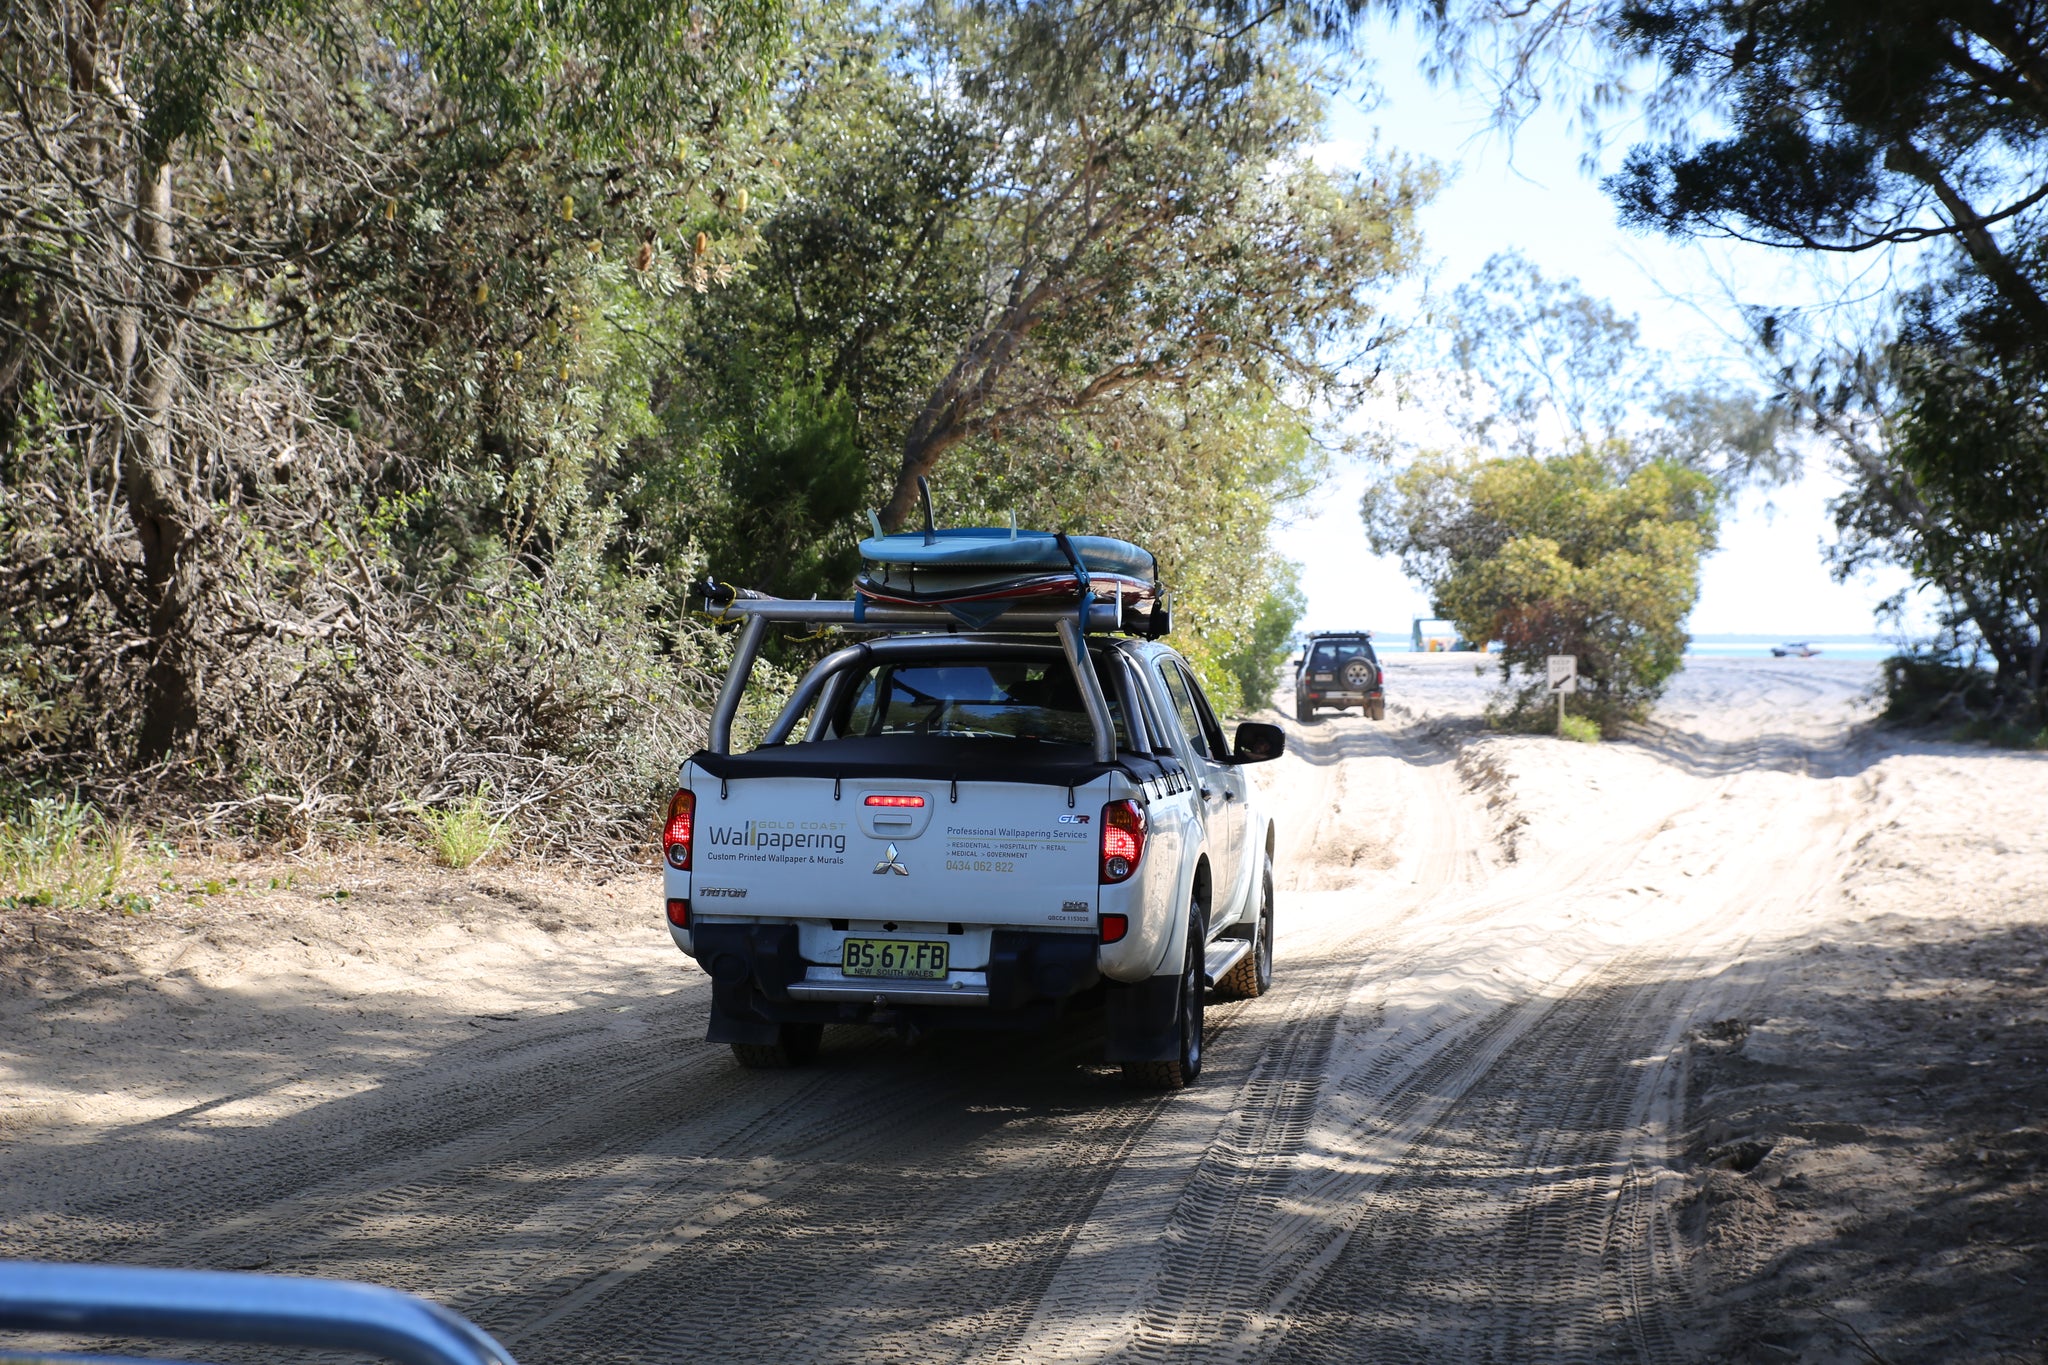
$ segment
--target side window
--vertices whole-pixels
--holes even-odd
[[[1221,759],[1227,759],[1232,752],[1224,737],[1222,728],[1200,687],[1199,682],[1190,674],[1186,674],[1186,681],[1200,718],[1211,753]]]
[[[1182,730],[1195,752],[1208,757],[1214,756],[1205,740],[1203,728],[1182,670],[1172,663],[1163,661],[1156,666],[1156,670],[1168,693]]]

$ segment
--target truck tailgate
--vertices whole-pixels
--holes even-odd
[[[690,895],[697,915],[878,920],[1018,926],[1090,926],[1096,909],[1099,823],[1111,780],[1106,776],[1076,788],[1021,783],[766,777],[731,782],[697,774],[698,812]]]

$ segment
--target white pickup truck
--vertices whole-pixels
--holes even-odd
[[[1157,641],[1109,636],[1122,614],[1100,606],[1061,613],[1011,613],[1002,632],[931,628],[929,614],[772,599],[731,604],[747,621],[705,748],[683,764],[663,833],[667,919],[674,941],[713,979],[709,1034],[752,1068],[801,1064],[815,1057],[825,1024],[863,1024],[903,1030],[1040,1027],[1075,1007],[1104,1009],[1108,1058],[1141,1087],[1180,1088],[1200,1073],[1205,993],[1248,998],[1266,991],[1272,972],[1274,830],[1243,769],[1282,752],[1279,727],[1245,722],[1228,741],[1189,666]],[[924,622],[922,632],[888,634],[832,652],[802,678],[758,748],[730,753],[731,724],[769,620],[879,628]]]

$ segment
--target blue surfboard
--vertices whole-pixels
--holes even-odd
[[[1001,528],[949,528],[929,532],[906,532],[862,539],[859,552],[872,571],[899,568],[947,575],[1002,577],[1069,571],[1072,566],[1055,533]],[[1111,537],[1075,535],[1066,539],[1090,574],[1120,575],[1149,582],[1158,578],[1155,556],[1135,544]]]

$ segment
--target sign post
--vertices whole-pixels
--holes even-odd
[[[1550,691],[1556,695],[1558,700],[1557,734],[1563,736],[1564,702],[1565,694],[1576,692],[1577,670],[1577,658],[1571,654],[1546,657],[1548,683]]]

